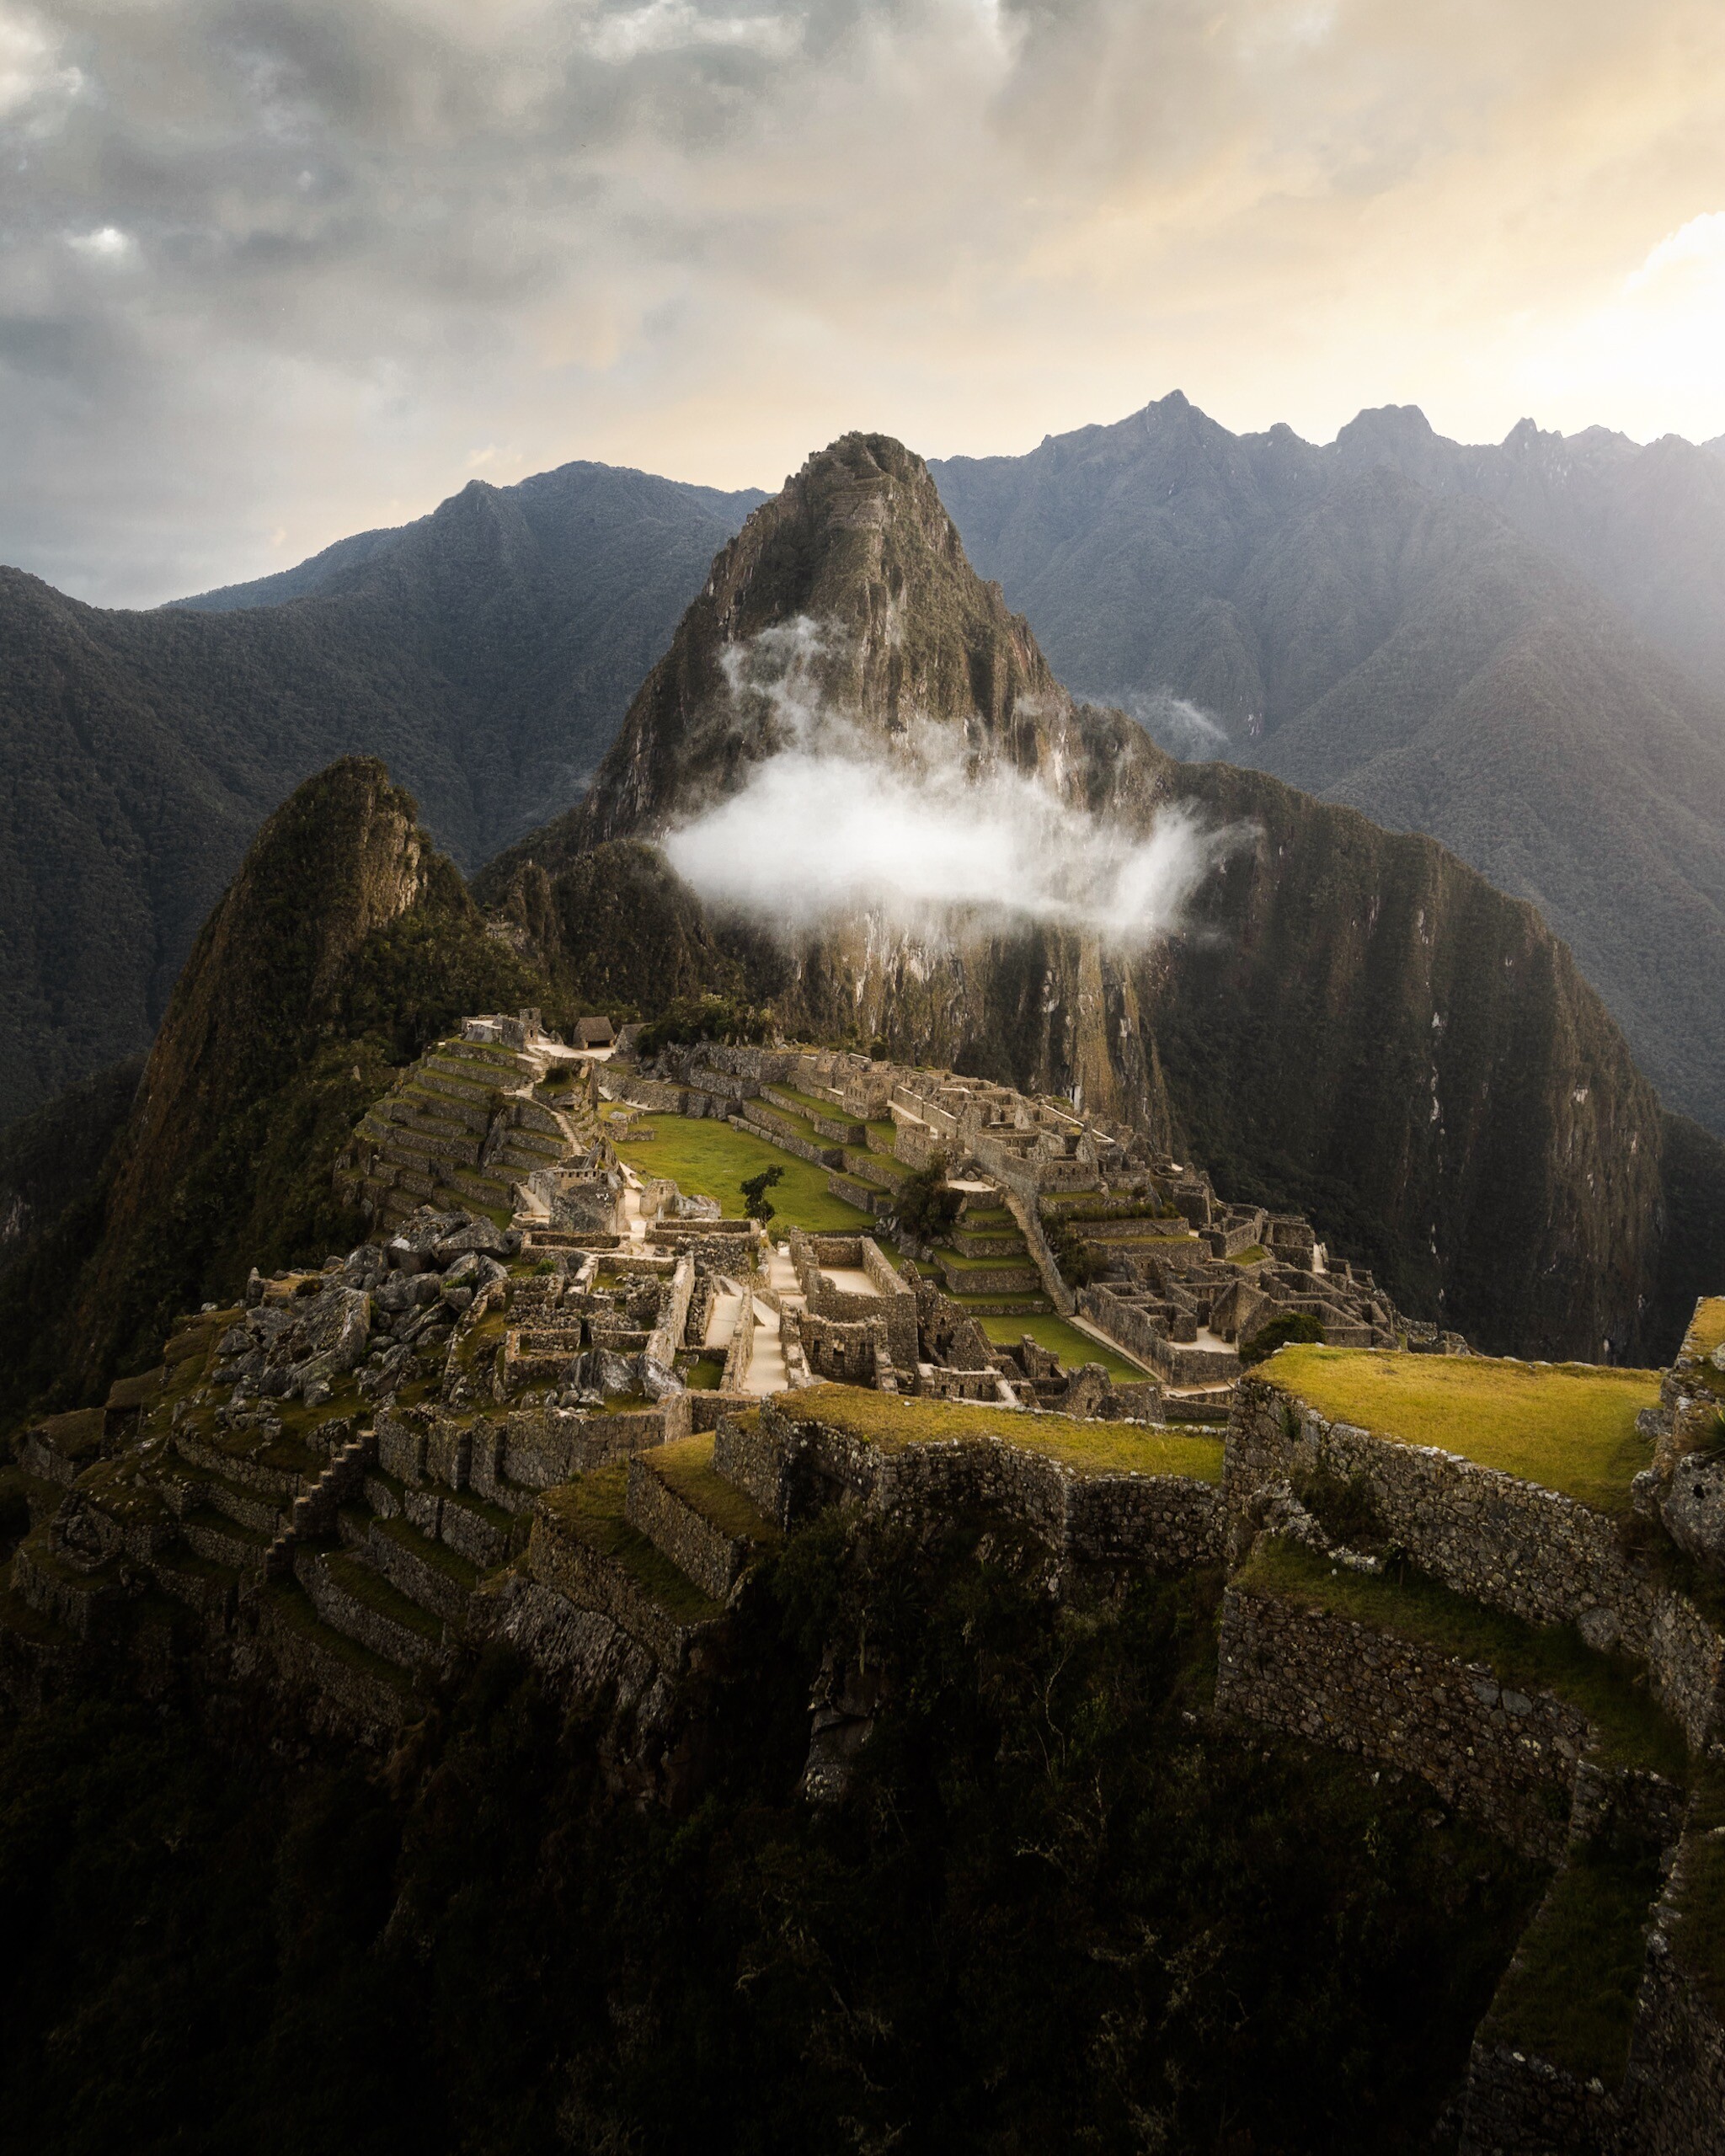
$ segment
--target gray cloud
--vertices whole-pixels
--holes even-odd
[[[0,1],[0,555],[96,599],[137,602],[280,566],[344,531],[419,513],[475,471],[503,480],[582,454],[729,484],[769,483],[849,424],[885,425],[932,453],[1024,447],[1048,430],[1112,417],[1178,383],[1233,425],[1285,418],[1321,434],[1365,401],[1417,398],[1450,427],[1501,433],[1539,385],[1547,419],[1645,425],[1631,367],[1605,366],[1617,294],[1661,239],[1716,201],[1725,28],[1704,0],[1653,0],[1632,20],[1605,0],[1536,0],[1518,10],[1295,0],[154,0]],[[1725,401],[1676,373],[1660,382],[1669,424],[1719,433]]]

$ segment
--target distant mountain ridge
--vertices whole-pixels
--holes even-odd
[[[260,824],[304,778],[349,751],[382,755],[414,792],[438,842],[470,867],[579,795],[716,550],[757,500],[597,465],[577,463],[506,489],[474,482],[417,523],[345,541],[280,576],[149,613],[83,606],[19,570],[0,572],[0,1124],[148,1046],[193,941]]]
[[[1121,702],[1177,752],[1257,765],[1391,827],[1432,833],[1507,891],[1532,899],[1573,949],[1669,1102],[1725,1131],[1725,458],[1673,438],[1642,449],[1600,428],[1567,440],[1524,423],[1495,449],[1445,441],[1413,407],[1363,413],[1322,449],[1280,428],[1236,437],[1175,393],[1114,426],[1081,429],[1018,458],[949,459],[931,467],[973,559],[1030,619],[1058,671],[1090,694]]]

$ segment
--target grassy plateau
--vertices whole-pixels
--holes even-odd
[[[636,1134],[617,1145],[618,1155],[640,1173],[672,1178],[685,1193],[718,1198],[727,1217],[740,1217],[743,1210],[740,1182],[776,1166],[783,1170],[783,1180],[769,1192],[776,1230],[794,1226],[817,1232],[852,1233],[873,1230],[873,1216],[830,1193],[825,1170],[786,1153],[761,1137],[743,1134],[724,1123],[661,1113],[641,1119],[633,1127]]]
[[[1413,1356],[1300,1345],[1282,1348],[1258,1373],[1325,1415],[1411,1444],[1434,1446],[1563,1493],[1604,1513],[1626,1512],[1632,1478],[1651,1460],[1652,1445],[1636,1431],[1636,1414],[1658,1402],[1659,1373],[1584,1364],[1543,1364],[1477,1357]]]

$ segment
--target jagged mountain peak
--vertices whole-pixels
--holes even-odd
[[[751,768],[816,718],[833,718],[884,744],[928,725],[967,727],[977,751],[1029,768],[1055,766],[1078,715],[1024,622],[972,568],[926,462],[890,436],[850,433],[810,456],[715,558],[706,587],[687,609],[666,654],[644,683],[585,801],[568,817],[513,848],[486,873],[484,889],[499,890],[526,857],[551,867],[613,837],[658,835],[681,813],[737,790]]]

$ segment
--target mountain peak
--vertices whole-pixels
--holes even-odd
[[[1021,706],[1056,720],[1073,709],[1025,624],[973,570],[924,460],[888,435],[856,431],[814,452],[716,557],[706,588],[686,611],[668,652],[645,681],[583,805],[503,858],[504,869],[521,853],[549,864],[616,836],[656,835],[677,813],[737,790],[754,766],[816,714],[836,715],[865,734],[888,739],[922,723],[964,723],[1003,739]]]

